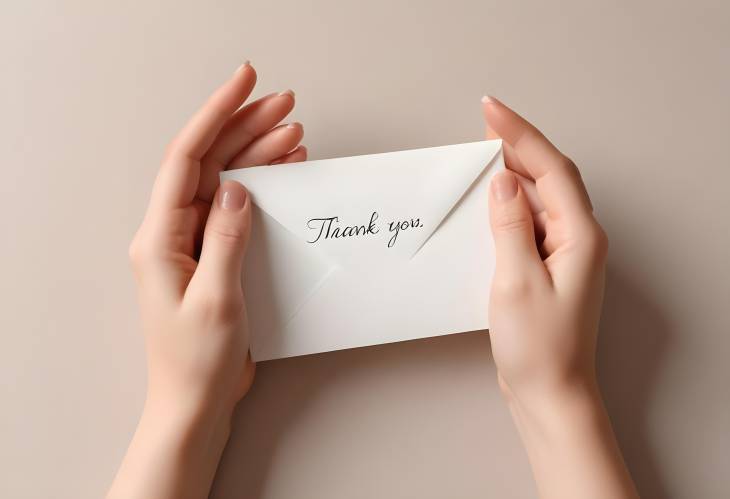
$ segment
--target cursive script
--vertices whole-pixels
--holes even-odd
[[[420,221],[420,217],[416,219],[412,219],[409,221],[396,221],[388,223],[389,231],[393,234],[388,243],[388,247],[391,248],[395,243],[398,235],[400,231],[404,231],[411,228],[422,228],[424,224]]]
[[[377,211],[373,211],[368,224],[341,226],[339,217],[335,216],[322,218],[313,218],[308,220],[307,226],[316,236],[313,235],[311,240],[307,240],[308,243],[313,244],[321,240],[347,238],[359,236],[371,236],[379,233],[379,228],[377,222],[379,216]],[[392,248],[395,244],[399,234],[405,231],[425,227],[419,218],[411,219],[405,220],[395,220],[387,223],[388,231],[391,235],[387,243],[387,248]]]
[[[373,212],[368,225],[350,226],[341,227],[336,223],[339,223],[339,217],[317,218],[310,219],[307,223],[308,228],[312,230],[318,231],[316,238],[307,242],[314,243],[322,239],[339,238],[372,235],[376,234],[380,231],[376,226],[376,221],[378,217],[377,212]]]

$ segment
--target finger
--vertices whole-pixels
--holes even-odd
[[[250,198],[245,188],[239,183],[231,180],[223,182],[216,194],[206,224],[199,263],[192,281],[202,281],[213,289],[219,289],[237,291],[241,289],[241,282],[242,260],[244,256],[250,235],[251,223],[251,207]],[[195,287],[191,281],[191,286]]]
[[[293,91],[288,90],[277,94],[272,94],[257,100],[241,108],[225,126],[219,137],[211,148],[209,156],[219,163],[226,165],[244,148],[261,135],[280,123],[292,110],[295,104],[295,95]]]
[[[536,214],[544,211],[544,207],[538,196],[535,182],[529,178],[529,174],[525,168],[511,145],[503,140],[503,150],[505,166],[517,174],[518,181],[525,192],[533,214]],[[486,138],[490,140],[502,138],[486,122]]]
[[[191,119],[170,145],[154,186],[152,198],[152,206],[166,208],[179,208],[189,205],[197,192],[200,175],[200,160],[211,145],[226,122],[250,94],[256,80],[256,73],[247,61],[234,74],[230,80],[220,87]]]
[[[267,164],[293,150],[299,143],[303,136],[303,126],[299,123],[291,123],[291,124],[279,126],[268,132],[257,139],[235,157],[230,164],[230,168],[241,168],[250,166]]]
[[[523,177],[531,179],[530,174],[524,166],[514,149],[513,146],[505,141],[503,141],[503,152],[506,166]],[[486,137],[491,140],[496,139],[503,139],[490,125],[489,122],[486,122]]]
[[[537,187],[534,181],[530,180],[515,172],[513,172],[518,182],[523,193],[524,193],[533,216],[533,223],[535,227],[535,233],[538,241],[541,241],[545,233],[545,227],[547,219],[545,209],[537,191]]]
[[[545,239],[547,216],[544,206],[538,195],[537,188],[535,182],[526,176],[528,174],[511,145],[504,141],[502,147],[504,156],[505,166],[515,173],[519,184],[527,199],[532,213],[536,239],[540,248],[541,242]],[[486,122],[486,138],[490,140],[502,138]]]
[[[497,259],[495,278],[503,282],[523,281],[539,269],[544,274],[544,267],[538,251],[534,232],[533,219],[527,200],[513,172],[506,170],[495,175],[490,186],[490,221],[494,240]]]
[[[289,90],[276,94],[271,94],[255,101],[238,110],[226,124],[204,158],[197,196],[207,201],[211,200],[219,184],[218,175],[221,171],[230,168],[230,163],[232,159],[253,142],[256,138],[270,130],[283,120],[292,110],[295,104],[294,91]]]
[[[492,130],[513,148],[516,157],[509,158],[517,171],[536,181],[539,196],[547,211],[550,218],[564,217],[583,218],[592,216],[592,207],[578,170],[572,162],[565,156],[536,128],[496,99],[489,97],[482,98],[484,116]]]
[[[308,151],[306,147],[301,145],[285,155],[278,158],[270,162],[271,165],[293,163],[307,161]]]

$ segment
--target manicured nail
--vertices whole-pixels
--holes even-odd
[[[491,186],[495,199],[499,202],[505,202],[511,200],[516,196],[518,189],[517,181],[514,175],[509,172],[505,171],[499,173],[492,179]]]
[[[293,122],[286,125],[286,128],[291,129],[293,129],[298,128],[302,126],[301,123],[297,122]]]
[[[292,97],[293,98],[295,97],[295,93],[293,90],[289,89],[283,91],[278,94],[278,96],[285,96],[287,95]]]
[[[220,197],[219,197],[221,206],[224,210],[233,211],[238,211],[242,209],[246,201],[247,193],[244,187],[239,183],[232,181],[226,181],[221,187]]]
[[[481,102],[484,104],[502,104],[499,100],[492,96],[486,95],[485,95],[481,98]]]
[[[242,71],[245,67],[250,66],[250,61],[248,60],[244,60],[244,62],[237,68],[236,73],[238,73]]]

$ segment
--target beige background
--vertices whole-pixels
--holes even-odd
[[[127,244],[142,215],[163,146],[206,95],[247,57],[261,74],[257,94],[293,87],[299,102],[294,118],[304,122],[312,159],[478,140],[483,135],[478,98],[492,92],[530,118],[580,165],[612,244],[600,352],[600,378],[620,442],[644,497],[727,498],[729,431],[730,272],[729,171],[730,6],[727,2],[535,1],[364,2],[279,0],[274,2],[15,2],[1,6],[0,134],[4,159],[1,204],[0,497],[99,497],[110,481],[134,428],[144,396],[145,369],[133,288],[126,261]],[[253,391],[243,404],[212,495],[219,498],[532,497],[535,493],[525,456],[498,391],[486,333],[469,334],[272,362],[261,365]]]

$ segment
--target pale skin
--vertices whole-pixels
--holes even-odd
[[[107,496],[111,498],[207,498],[229,432],[233,410],[250,388],[256,369],[249,356],[245,303],[240,277],[251,228],[251,203],[244,186],[230,181],[218,187],[218,174],[222,169],[304,161],[308,152],[299,144],[304,133],[301,124],[279,125],[295,105],[293,92],[286,91],[246,103],[256,81],[256,71],[247,62],[204,104],[168,147],[154,186],[148,210],[129,250],[137,285],[148,361],[147,397],[139,425]],[[524,443],[541,498],[638,498],[619,451],[596,381],[594,362],[607,245],[605,235],[593,216],[591,204],[576,167],[529,123],[492,97],[482,99],[488,138],[502,137],[508,170],[494,177],[490,191],[491,224],[498,253],[490,305],[490,338],[500,386]]]

